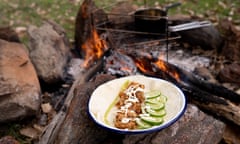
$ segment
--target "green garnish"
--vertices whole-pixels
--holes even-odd
[[[142,113],[144,113],[140,115],[140,120],[138,120],[136,121],[140,129],[141,128],[149,128],[149,124],[150,126],[151,127],[163,123],[164,119],[163,117],[166,115],[165,104],[167,101],[167,97],[161,94],[161,92],[157,90],[155,90],[145,93],[145,102],[142,107]]]
[[[154,91],[150,91],[146,93],[145,92],[145,97],[148,99],[155,98],[161,95],[161,92],[157,90],[152,90]]]
[[[152,125],[152,126],[161,124],[162,122],[163,124],[163,118],[162,117],[158,117],[146,116],[140,116],[141,119],[147,123]]]
[[[104,115],[104,122],[108,125],[110,125],[110,123],[107,118],[111,110],[117,103],[119,99],[119,96],[117,95],[114,100],[110,105],[106,111]],[[124,91],[122,90],[126,89],[130,82],[129,80],[128,80],[124,82],[120,89],[120,91]]]

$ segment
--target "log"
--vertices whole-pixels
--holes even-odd
[[[83,57],[84,59],[85,55],[85,54],[83,50],[82,49],[82,45],[89,39],[93,37],[93,31],[95,24],[101,23],[102,21],[106,21],[107,17],[107,16],[103,10],[97,8],[93,0],[84,0],[78,11],[75,23],[75,50],[78,52],[79,56]]]
[[[82,53],[82,49],[81,47],[84,42],[91,36],[91,32],[93,24],[91,16],[92,11],[96,8],[92,0],[85,0],[80,7],[78,12],[77,15],[75,25],[75,48],[78,53],[81,57],[84,57],[84,54]]]
[[[88,110],[88,100],[91,95],[91,94],[96,87],[101,84],[105,82],[114,78],[113,76],[108,76],[110,75],[104,76],[99,77],[96,78],[94,82],[90,82],[77,85],[76,86],[73,94],[73,98],[70,105],[65,118],[54,142],[56,144],[64,143],[63,144],[71,143],[75,144],[76,143],[84,143],[82,144],[89,143],[87,144],[101,143],[101,139],[103,140],[111,133],[97,126],[89,117],[87,112]]]
[[[87,72],[85,71],[80,75],[78,79],[75,80],[70,89],[67,96],[66,97],[64,104],[61,109],[58,113],[53,119],[50,123],[45,129],[40,137],[39,142],[39,144],[51,144],[55,141],[60,129],[62,126],[67,114],[72,101],[74,95],[74,91],[77,85],[84,83],[90,79],[102,66],[102,62],[100,59],[95,65],[90,68],[89,68]]]
[[[185,113],[181,119],[171,126],[161,131],[150,133],[145,134],[129,135],[118,134],[98,126],[90,117],[87,113],[88,105],[88,101],[91,94],[96,87],[105,82],[114,78],[116,78],[110,75],[100,74],[93,81],[87,82],[81,84],[75,85],[74,95],[71,104],[69,108],[66,112],[66,116],[59,129],[56,137],[51,143],[63,144],[66,143],[81,143],[94,144],[99,143],[110,144],[114,143],[133,144],[139,144],[143,143],[156,144],[166,143],[173,144],[177,142],[180,144],[188,143],[189,142],[203,144],[207,143],[216,144],[222,139],[223,132],[225,127],[224,123],[220,121],[215,119],[211,116],[207,115],[199,110],[196,106],[189,104]]]
[[[197,76],[192,73],[178,67],[172,64],[162,60],[158,60],[158,59],[144,53],[137,51],[133,52],[129,50],[128,51],[124,51],[124,53],[132,57],[136,63],[141,63],[141,67],[139,67],[143,74],[155,77],[164,79],[170,81],[175,84],[180,88],[181,88],[184,93],[188,98],[190,100],[201,108],[210,112],[216,116],[220,116],[226,119],[231,121],[240,126],[240,108],[238,105],[240,102],[240,95],[220,85],[214,84],[206,81]],[[157,60],[165,66],[164,69],[156,65]],[[179,76],[176,79],[176,73]],[[166,67],[167,71],[165,69]]]

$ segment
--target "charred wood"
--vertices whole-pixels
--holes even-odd
[[[231,121],[240,126],[240,109],[238,105],[240,101],[240,96],[236,93],[220,85],[214,84],[203,80],[196,76],[192,73],[178,67],[172,64],[162,60],[155,58],[150,55],[144,54],[141,52],[136,52],[138,51],[133,52],[125,51],[125,55],[126,54],[132,57],[137,64],[138,67],[141,72],[146,75],[161,78],[170,81],[180,87],[187,96],[200,107],[206,110],[206,109]],[[157,61],[161,63],[161,66],[157,65]],[[160,68],[163,64],[165,68]]]
[[[83,53],[82,48],[82,44],[88,40],[89,38],[93,37],[93,31],[95,23],[99,23],[102,21],[106,21],[107,17],[103,10],[97,8],[92,0],[84,0],[78,11],[76,19],[75,28],[75,48],[81,57],[84,57],[85,54]]]

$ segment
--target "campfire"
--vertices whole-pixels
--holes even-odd
[[[86,137],[90,138],[93,143],[99,138],[106,139],[110,138],[110,142],[122,139],[122,136],[118,136],[111,134],[108,138],[109,132],[100,129],[93,124],[86,125],[86,120],[76,115],[76,113],[81,113],[87,110],[86,107],[78,109],[81,104],[85,105],[89,99],[85,95],[87,91],[92,91],[100,84],[104,82],[115,78],[129,75],[142,74],[148,76],[164,79],[171,82],[180,87],[187,97],[190,103],[196,105],[203,110],[214,116],[230,121],[240,126],[240,120],[239,108],[237,105],[240,101],[239,95],[232,91],[218,84],[209,82],[200,76],[193,73],[194,63],[190,63],[190,65],[181,65],[181,60],[174,60],[176,56],[176,51],[182,46],[182,37],[179,33],[164,31],[166,33],[157,33],[137,31],[135,27],[134,22],[129,15],[119,14],[109,14],[97,9],[92,1],[86,0],[81,7],[76,20],[76,34],[75,39],[76,43],[75,47],[84,60],[82,67],[85,73],[73,83],[64,105],[64,110],[60,111],[59,117],[53,120],[52,125],[47,129],[42,141],[43,142],[54,140],[56,142],[64,141],[66,142],[82,140],[84,142]],[[86,90],[81,89],[76,89],[76,86],[84,87],[89,79],[96,79],[86,87]],[[200,65],[209,65],[204,58],[198,57]],[[86,135],[75,128],[75,121],[80,129],[88,129]],[[208,28],[202,30],[209,30],[215,34],[214,27],[208,24]],[[67,137],[62,137],[66,132],[71,134]],[[216,124],[214,127],[222,128],[222,126]],[[173,25],[177,21],[168,21]],[[74,93],[81,93],[77,98]],[[69,107],[67,112],[65,112],[65,107]],[[141,136],[136,136],[136,139],[141,139]],[[218,137],[217,133],[211,137]],[[121,21],[116,17],[121,16]],[[180,21],[181,24],[187,21]],[[205,44],[212,47],[212,44]],[[95,74],[100,72],[100,76]],[[53,128],[57,125],[58,129]],[[109,137],[115,137],[114,140]],[[219,40],[217,35],[215,38]],[[204,127],[204,124],[199,127]],[[55,134],[55,137],[50,136]],[[94,85],[93,83],[99,83]],[[79,119],[77,122],[75,119]],[[97,132],[99,130],[101,134]]]
[[[75,141],[89,142],[89,138],[93,144],[101,137],[103,141],[106,139],[111,142],[118,142],[122,140],[122,136],[117,136],[101,129],[92,123],[86,126],[87,120],[83,119],[81,114],[87,110],[87,106],[79,110],[79,105],[86,105],[88,98],[86,95],[86,91],[93,91],[99,84],[115,78],[130,75],[139,74],[164,79],[169,81],[180,87],[187,97],[190,103],[195,105],[215,117],[219,117],[224,120],[230,121],[238,125],[240,124],[239,118],[240,116],[238,111],[239,107],[237,105],[240,101],[239,95],[232,91],[218,84],[209,82],[200,76],[193,73],[195,65],[190,58],[189,65],[182,65],[181,60],[175,59],[177,49],[184,46],[180,43],[185,33],[181,34],[172,32],[170,33],[157,33],[136,31],[134,22],[128,15],[108,14],[103,12],[95,7],[91,1],[84,1],[77,17],[76,28],[78,28],[76,35],[76,47],[84,59],[84,64],[85,73],[73,83],[72,87],[65,102],[65,106],[69,107],[67,112],[62,112],[65,115],[55,119],[51,122],[54,127],[50,126],[47,130],[48,134],[43,135],[43,138],[49,142],[49,139],[56,139],[55,142],[66,141],[64,142]],[[217,30],[212,26],[200,29],[200,35],[205,32],[213,34],[213,40],[203,45],[213,48],[217,47],[221,44],[215,42],[219,40],[219,35],[215,35]],[[198,122],[201,127],[207,127],[212,130],[216,128],[219,128],[215,134],[211,135],[198,131],[198,136],[215,138],[222,137],[221,129],[223,125],[217,122],[210,121],[215,124],[211,129],[204,122]],[[205,58],[197,57],[201,66],[210,65]],[[96,78],[85,87],[86,90],[82,89],[86,83],[92,76]],[[127,135],[124,140],[129,144],[133,137]],[[79,129],[86,129],[86,134],[75,128],[75,123],[78,123]],[[191,129],[187,129],[189,137],[194,137],[194,133]],[[200,45],[207,40],[203,39],[199,39]],[[118,16],[122,18],[120,21],[114,21]],[[140,134],[135,141],[143,139]],[[193,107],[189,106],[190,110],[185,113],[191,113]],[[170,21],[170,24],[179,23],[178,21]],[[62,137],[65,133],[72,133],[63,138]],[[113,15],[117,17],[110,19],[105,17],[110,17]],[[56,137],[50,137],[52,133],[56,134]],[[188,41],[197,41],[193,38]],[[180,21],[181,24],[187,21]],[[99,72],[101,75],[94,75]],[[160,139],[167,139],[165,136]],[[61,124],[59,119],[63,119]],[[151,143],[147,139],[146,143]],[[74,115],[79,112],[79,115]],[[80,88],[78,91],[76,87]],[[93,83],[99,83],[94,85]],[[77,118],[79,120],[73,120]]]
[[[83,43],[81,47],[83,52],[85,56],[84,57],[85,61],[84,62],[83,67],[87,67],[93,62],[101,58],[104,54],[107,49],[108,49],[107,44],[105,40],[100,39],[100,37],[97,32],[95,28],[93,27],[92,31],[89,36],[85,43]]]
[[[98,9],[91,0],[85,0],[82,4],[78,12],[76,19],[74,51],[75,51],[75,59],[80,60],[76,68],[71,68],[77,71],[78,75],[76,75],[69,87],[67,94],[58,100],[57,104],[57,113],[46,127],[39,139],[39,143],[120,143],[159,143],[159,141],[176,143],[179,140],[186,144],[185,138],[193,143],[213,142],[218,143],[224,139],[223,135],[225,128],[229,124],[240,127],[240,95],[231,89],[225,87],[219,82],[212,83],[204,73],[194,71],[199,67],[212,67],[212,59],[201,55],[206,47],[215,52],[213,49],[217,50],[222,43],[220,35],[214,26],[210,23],[205,21],[201,22],[190,19],[170,19],[167,14],[163,18],[168,22],[164,26],[165,29],[157,32],[152,31],[140,30],[136,25],[133,13],[137,11],[136,9],[130,9],[123,13],[106,12],[104,8]],[[137,135],[120,135],[116,134],[97,126],[94,122],[90,120],[87,111],[89,98],[91,94],[97,87],[105,82],[121,77],[138,74],[166,80],[174,84],[180,88],[186,96],[188,101],[188,107],[183,119],[178,120],[175,125],[169,127],[165,130],[149,134]],[[179,31],[172,29],[182,29]],[[192,125],[197,125],[194,129]],[[170,136],[174,134],[174,139]],[[210,35],[211,39],[206,36]],[[186,28],[184,26],[191,26]]]

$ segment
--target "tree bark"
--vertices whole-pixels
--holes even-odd
[[[75,80],[70,89],[67,96],[66,97],[64,104],[61,109],[46,128],[41,137],[39,141],[39,144],[52,144],[56,141],[56,137],[59,135],[60,131],[61,128],[64,127],[64,123],[62,122],[66,121],[67,115],[69,115],[70,111],[69,110],[71,106],[71,104],[73,100],[75,88],[77,87],[77,85],[83,84],[89,80],[102,66],[102,62],[101,60],[93,66],[87,71],[86,71],[81,75],[79,75],[79,78]]]

